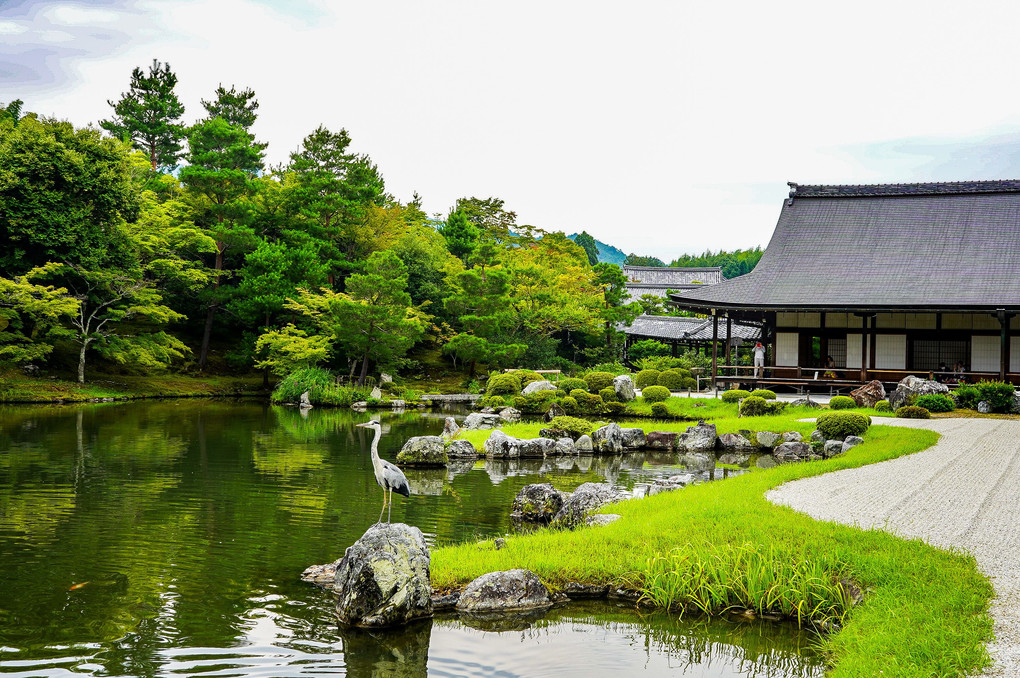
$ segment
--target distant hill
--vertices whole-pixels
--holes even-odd
[[[598,261],[616,264],[622,267],[626,259],[627,254],[621,250],[615,247],[602,242],[597,239],[594,239],[598,249]],[[566,237],[574,241],[579,234],[575,233]]]

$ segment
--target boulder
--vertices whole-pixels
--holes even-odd
[[[334,584],[336,571],[342,561],[342,558],[333,562],[322,565],[314,565],[310,566],[303,571],[301,575],[301,580],[332,590]]]
[[[368,405],[367,401],[358,401],[351,404],[350,409],[357,411],[365,411]]]
[[[498,415],[504,422],[511,423],[519,422],[522,416],[520,411],[512,407],[505,407],[499,411]]]
[[[592,433],[591,438],[594,452],[602,454],[620,454],[623,450],[623,436],[621,427],[616,423],[612,423],[596,430]]]
[[[820,442],[824,443],[826,439],[825,438],[824,434],[820,431],[816,429],[811,434],[810,440],[814,443]]]
[[[1020,391],[1015,391],[1012,400],[1011,406],[1009,412],[1015,414],[1020,413]]]
[[[812,401],[808,395],[808,397],[796,399],[790,402],[790,407],[807,407],[815,409],[821,409],[821,404],[813,400]]]
[[[514,499],[512,505],[511,520],[540,524],[548,524],[564,505],[564,494],[555,489],[552,484],[530,484],[521,489]]]
[[[841,448],[841,452],[845,452],[850,449],[865,442],[862,437],[856,436],[847,436],[843,442]]]
[[[345,624],[367,627],[385,627],[401,625],[415,619],[432,615],[431,589],[429,577],[430,557],[425,539],[418,528],[399,523],[395,524],[378,524],[370,527],[358,541],[347,549],[336,570],[334,581],[334,590],[338,597],[336,609],[340,621]]]
[[[642,428],[622,428],[622,444],[625,449],[639,449],[645,446],[646,440],[646,436]]]
[[[477,451],[469,441],[465,440],[453,440],[446,443],[445,448],[448,458],[476,458],[478,455]]]
[[[386,373],[380,373],[380,384],[392,382],[394,377]]]
[[[485,442],[484,449],[488,458],[543,458],[548,455],[554,455],[556,442],[548,438],[520,439],[511,437],[499,430],[495,430]]]
[[[553,519],[554,524],[571,528],[583,523],[585,516],[607,503],[613,503],[627,497],[607,483],[589,483],[581,484],[566,500],[563,505]]]
[[[469,430],[483,430],[497,428],[504,420],[500,416],[494,413],[470,413],[463,422],[463,428]]]
[[[559,403],[553,402],[545,413],[543,418],[547,422],[551,422],[555,417],[562,416],[566,416],[566,412]]]
[[[850,395],[859,407],[873,408],[877,402],[886,398],[886,393],[884,387],[880,381],[873,380],[850,392]]]
[[[676,439],[676,446],[678,451],[687,452],[705,452],[714,450],[718,436],[717,437],[716,425],[699,422],[697,426],[688,427],[685,433],[678,435]]]
[[[729,433],[718,436],[718,444],[721,449],[728,452],[750,452],[752,448],[750,441],[742,435]],[[733,463],[731,462],[723,462],[726,463]]]
[[[569,432],[563,429],[546,427],[539,430],[539,435],[543,437],[555,440],[564,437],[571,437]]]
[[[823,456],[830,457],[840,454],[844,451],[843,448],[844,442],[840,440],[828,440],[824,442],[823,451]]]
[[[780,434],[767,431],[761,431],[756,433],[755,437],[759,447],[768,448],[773,448],[780,442],[781,438]]]
[[[407,440],[396,458],[397,463],[412,466],[445,466],[449,460],[444,445],[444,439],[440,436],[415,436]]]
[[[372,388],[370,393],[370,397],[377,400],[382,400],[382,393],[381,389],[377,386]]]
[[[591,454],[594,450],[594,444],[591,436],[586,434],[579,437],[575,442],[575,447],[578,454]]]
[[[676,439],[678,434],[674,432],[653,431],[646,434],[645,446],[651,449],[670,450],[674,449]]]
[[[948,394],[949,390],[946,385],[933,380],[927,380],[911,375],[901,380],[894,391],[888,397],[888,401],[893,410],[895,410],[904,405],[911,396],[919,396],[929,394]]]
[[[635,399],[636,395],[634,384],[630,375],[621,375],[613,378],[613,387],[618,397],[621,402],[627,402]]]
[[[541,391],[555,391],[556,387],[553,383],[547,380],[541,380],[532,382],[525,386],[521,393],[522,395],[526,395]]]
[[[784,442],[777,446],[774,451],[774,455],[778,461],[799,461],[808,459],[812,455],[812,450],[809,444],[801,442]]]
[[[313,406],[310,400],[310,392],[307,390],[300,395],[299,404],[300,409],[311,409]]]
[[[445,418],[444,428],[442,434],[442,438],[445,440],[451,440],[457,435],[460,429],[453,416],[449,416]]]
[[[488,573],[474,580],[463,590],[455,608],[461,612],[487,612],[525,610],[549,607],[552,603],[548,590],[534,572],[522,569]]]
[[[488,406],[487,407],[483,407],[479,412],[482,414],[495,414],[497,413],[495,408]]]
[[[789,431],[782,434],[782,438],[784,442],[802,442],[803,437],[799,432],[793,431]]]
[[[979,401],[977,405],[977,412],[984,414],[988,414],[992,412],[992,407],[989,401]]]
[[[554,454],[561,456],[573,456],[577,454],[577,450],[576,445],[572,438],[568,437],[562,437],[555,440]]]
[[[406,401],[403,399],[394,399],[390,401],[391,408],[394,410],[403,410],[406,406]]]

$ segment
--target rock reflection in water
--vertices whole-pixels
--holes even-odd
[[[369,630],[351,627],[341,627],[339,632],[343,642],[344,660],[348,675],[369,678],[418,678],[427,674],[427,665],[431,640],[432,620],[424,620],[400,629]]]

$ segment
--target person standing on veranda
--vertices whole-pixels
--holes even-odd
[[[766,349],[759,340],[752,349],[753,355],[754,377],[759,378],[764,376],[764,369]]]

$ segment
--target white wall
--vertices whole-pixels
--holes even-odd
[[[799,352],[799,337],[798,333],[776,332],[776,366],[796,366],[798,362]]]
[[[998,372],[1000,365],[1000,336],[988,335],[983,336],[977,335],[972,337],[971,344],[971,359],[969,367],[970,371],[987,371]]]
[[[1009,372],[1020,372],[1020,337],[1015,337],[1010,337],[1010,349]]]
[[[846,365],[847,369],[860,369],[862,361],[861,356],[861,334],[847,334],[847,360]],[[870,348],[870,342],[865,342],[865,351],[867,352]]]
[[[904,370],[906,363],[906,335],[896,335],[881,334],[876,335],[875,362],[876,369],[887,369]]]

